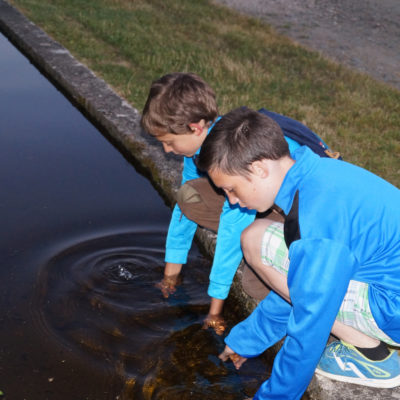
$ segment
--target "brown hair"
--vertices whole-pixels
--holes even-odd
[[[152,135],[156,135],[160,132],[164,133],[185,134],[191,131],[189,124],[198,122],[203,119],[206,123],[214,121],[218,115],[218,110],[215,97],[215,93],[205,81],[195,74],[191,73],[170,73],[160,78],[152,83],[146,103],[144,107],[141,122],[143,128]]]
[[[218,169],[229,175],[248,175],[250,166],[254,161],[258,161],[264,159],[277,160],[285,156],[290,156],[288,144],[285,139],[282,131],[278,124],[267,116],[246,107],[240,107],[224,115],[214,126],[211,132],[203,143],[201,149],[200,153],[196,161],[198,168],[207,172],[211,170]]]

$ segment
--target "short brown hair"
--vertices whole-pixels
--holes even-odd
[[[282,131],[278,124],[267,116],[246,107],[240,107],[224,115],[214,126],[211,132],[203,143],[198,157],[196,162],[199,169],[208,172],[216,168],[229,175],[248,175],[250,166],[254,161],[258,161],[264,159],[277,160],[285,156],[290,156],[288,144],[285,139]]]
[[[160,78],[152,83],[147,101],[143,110],[141,122],[143,128],[152,135],[157,135],[157,132],[180,134],[186,134],[190,131],[189,123],[198,122],[203,119],[207,122],[213,122],[218,115],[218,110],[214,91],[204,80],[195,74],[191,73],[170,73]]]

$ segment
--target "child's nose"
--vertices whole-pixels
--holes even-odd
[[[229,203],[233,205],[237,204],[239,200],[237,197],[231,194],[227,193]]]
[[[172,151],[172,147],[165,143],[163,143],[163,147],[165,152],[168,153]]]

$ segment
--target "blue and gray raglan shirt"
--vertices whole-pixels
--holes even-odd
[[[240,244],[240,236],[242,231],[255,220],[256,211],[242,208],[237,205],[231,205],[226,198],[223,206],[220,221],[216,244],[215,253],[210,275],[210,282],[208,290],[209,296],[220,299],[225,299],[228,295],[233,278],[243,256]],[[177,203],[173,210],[168,232],[166,243],[166,247],[165,262],[182,264],[186,263],[188,255],[197,226],[197,224],[184,216]],[[182,179],[181,184],[183,185],[186,181],[198,178],[205,175],[196,168],[194,160],[201,150],[199,149],[193,157],[184,157],[183,166]],[[285,137],[289,145],[289,151],[292,152],[300,146],[297,142],[289,138]],[[208,133],[212,132],[211,127]]]
[[[276,203],[286,213],[285,228],[285,239],[289,247],[290,264],[288,277],[291,305],[273,292],[263,300],[248,318],[233,328],[226,339],[226,344],[243,357],[257,356],[284,337],[283,346],[276,356],[270,378],[262,384],[253,400],[278,399],[299,399],[308,386],[320,357],[325,347],[333,324],[351,279],[369,284],[369,300],[371,311],[379,328],[396,342],[400,342],[400,190],[377,176],[361,168],[342,161],[319,157],[304,146],[293,153],[295,164],[288,172],[276,197]]]

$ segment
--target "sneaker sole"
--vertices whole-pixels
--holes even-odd
[[[365,386],[371,387],[382,388],[392,388],[400,386],[400,375],[394,378],[388,379],[371,379],[365,378],[365,379],[332,374],[324,371],[317,368],[314,372],[318,375],[326,377],[333,380],[349,383]]]

